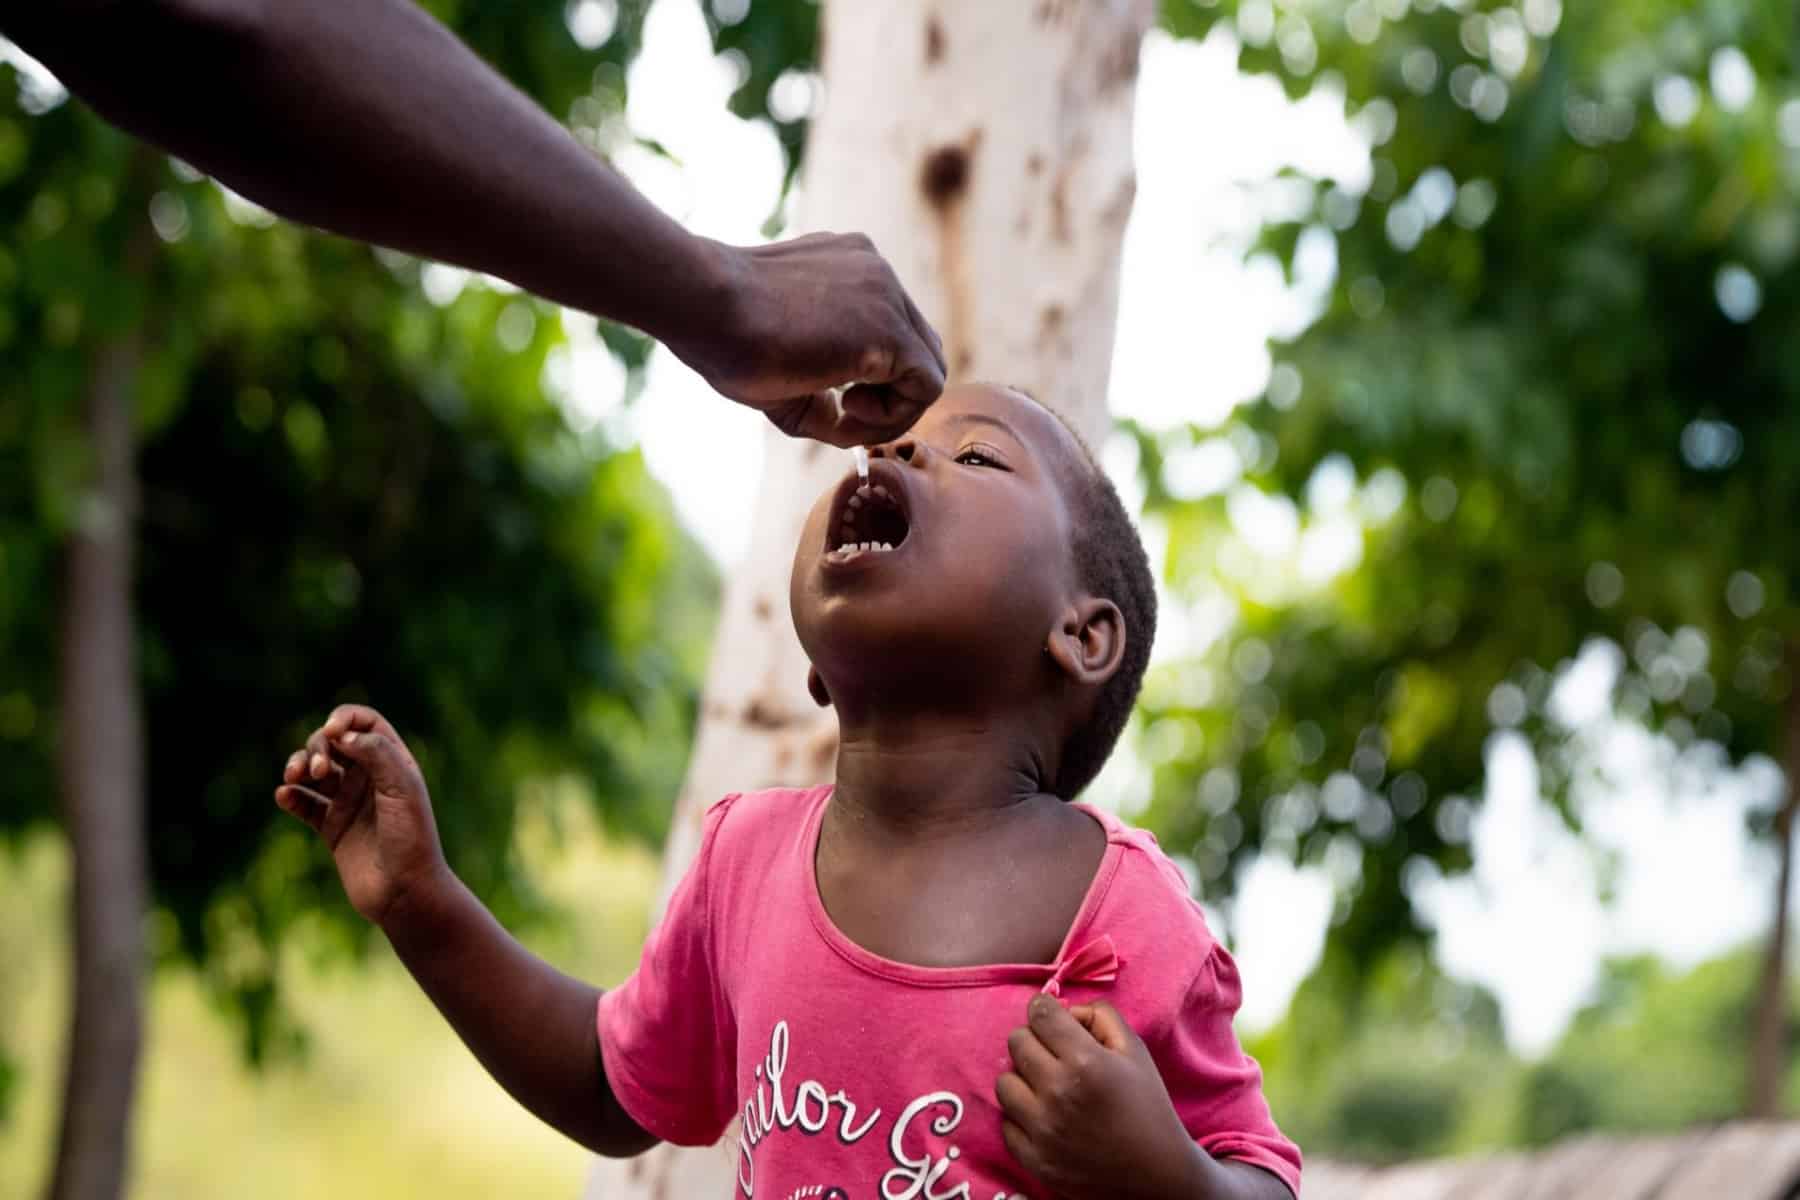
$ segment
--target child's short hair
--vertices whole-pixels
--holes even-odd
[[[1114,601],[1123,616],[1127,643],[1119,667],[1101,689],[1088,720],[1069,735],[1063,747],[1058,774],[1047,789],[1064,800],[1073,800],[1096,776],[1114,748],[1126,724],[1142,684],[1155,634],[1157,609],[1153,572],[1137,530],[1116,490],[1084,438],[1060,415],[1051,410],[1081,450],[1082,462],[1071,481],[1072,553],[1080,585],[1093,595]]]

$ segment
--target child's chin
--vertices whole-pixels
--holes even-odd
[[[810,659],[849,665],[859,672],[887,657],[905,654],[907,646],[920,640],[916,622],[909,620],[908,605],[884,597],[877,599],[858,596],[826,596],[797,626]]]

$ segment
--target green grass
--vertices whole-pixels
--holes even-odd
[[[482,1071],[384,947],[363,967],[310,968],[295,954],[291,1003],[311,1038],[304,1058],[258,1071],[244,1065],[232,1036],[188,970],[165,970],[154,981],[134,1131],[132,1196],[140,1200],[350,1200],[358,1198],[457,1200],[503,1196],[579,1197],[588,1156],[517,1107]],[[67,1010],[67,950],[63,916],[68,856],[59,836],[41,835],[15,856],[0,852],[0,1041],[20,1062],[11,1120],[0,1126],[0,1200],[39,1196],[45,1185],[54,1138]],[[621,979],[636,959],[658,868],[650,853],[612,847],[570,806],[552,836],[547,825],[528,831],[526,846],[535,879],[570,915],[534,945],[567,971],[606,985]]]

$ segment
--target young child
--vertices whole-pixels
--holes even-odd
[[[851,473],[813,507],[794,560],[790,600],[816,701],[836,707],[841,737],[834,785],[726,796],[707,812],[702,847],[629,980],[603,996],[523,951],[455,878],[441,856],[423,778],[394,729],[371,708],[341,707],[289,762],[276,801],[326,838],[352,903],[383,930],[421,985],[500,1084],[543,1119],[599,1154],[634,1155],[658,1141],[713,1144],[736,1118],[737,1193],[747,1199],[1012,1200],[1019,1197],[1280,1200],[1298,1192],[1300,1153],[1271,1122],[1257,1070],[1230,1029],[1240,993],[1235,968],[1154,839],[1072,799],[1097,773],[1124,725],[1145,669],[1156,615],[1149,563],[1117,496],[1084,447],[1053,414],[1015,390],[969,384],[949,389],[904,438],[873,448],[868,482]]]

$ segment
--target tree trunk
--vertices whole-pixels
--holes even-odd
[[[1793,833],[1796,811],[1800,806],[1800,682],[1791,685],[1786,704],[1784,771],[1787,791],[1774,825],[1779,861],[1771,927],[1758,989],[1748,1067],[1747,1115],[1761,1120],[1778,1117],[1785,1069],[1785,1026],[1787,1014],[1787,952],[1789,936],[1789,904],[1794,858]],[[1788,656],[1791,677],[1800,667],[1800,646],[1790,646]]]
[[[1116,318],[1119,252],[1134,193],[1131,116],[1139,49],[1154,12],[1150,0],[1035,0],[1031,3],[957,4],[943,0],[831,0],[822,9],[825,107],[810,129],[802,198],[809,228],[868,233],[944,337],[953,379],[984,379],[1021,386],[1061,413],[1096,445],[1107,429],[1105,398]],[[695,856],[704,808],[728,791],[828,779],[835,760],[835,724],[811,703],[805,689],[806,661],[790,628],[786,596],[792,550],[809,504],[848,467],[845,455],[771,434],[749,552],[726,593],[694,754],[665,849],[664,898]],[[683,1151],[663,1147],[630,1163],[598,1162],[588,1187],[588,1200],[725,1197],[733,1189],[733,1159],[722,1149]]]
[[[50,1200],[114,1200],[122,1194],[128,1160],[129,1124],[141,1038],[143,966],[142,928],[147,891],[141,730],[135,669],[132,591],[136,484],[133,457],[133,382],[141,355],[136,334],[125,334],[104,347],[96,357],[84,415],[95,468],[67,543],[59,659],[60,723],[58,766],[64,822],[73,852],[74,999],[59,1137]]]

